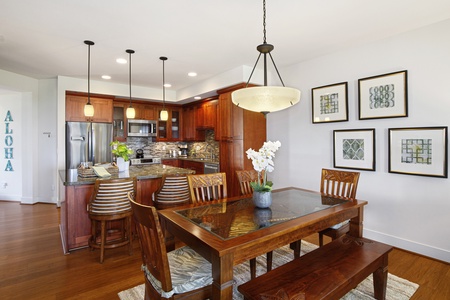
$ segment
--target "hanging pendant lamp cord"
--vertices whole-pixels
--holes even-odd
[[[88,104],[92,104],[90,102],[90,49],[91,45],[89,43],[88,46]]]
[[[163,60],[163,110],[165,110],[165,60]]]
[[[266,4],[265,0],[263,0],[263,42],[265,45],[266,41]]]
[[[132,107],[131,104],[131,54],[133,53],[129,52],[129,91],[130,107]]]

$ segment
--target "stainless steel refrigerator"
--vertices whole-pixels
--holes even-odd
[[[112,156],[110,144],[112,142],[113,130],[112,124],[108,123],[73,122],[66,122],[66,169],[75,169],[79,166],[81,162],[103,163],[112,161]]]

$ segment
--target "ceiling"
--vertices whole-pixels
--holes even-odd
[[[79,78],[87,78],[87,47],[82,41],[91,40],[96,43],[91,48],[91,80],[102,80],[100,76],[106,74],[111,76],[110,82],[128,84],[128,66],[115,63],[116,58],[129,58],[126,49],[136,50],[132,57],[132,85],[160,88],[162,84],[162,63],[159,56],[167,56],[165,77],[167,82],[172,84],[170,90],[177,91],[243,65],[253,67],[258,54],[255,47],[263,42],[262,23],[262,0],[131,0],[79,0],[75,1],[47,0],[0,0],[0,69],[39,79],[52,78],[58,75]],[[450,18],[450,1],[446,0],[338,0],[267,0],[267,42],[276,46],[272,54],[279,69],[313,58],[408,31]],[[193,78],[186,75],[193,70],[199,75]]]

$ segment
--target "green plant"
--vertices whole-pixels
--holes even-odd
[[[120,157],[124,159],[124,161],[128,161],[129,159],[129,155],[133,154],[133,150],[129,148],[128,147],[125,143],[122,143],[118,141],[114,141],[110,143],[110,145],[112,148],[112,155],[113,153],[116,157]]]

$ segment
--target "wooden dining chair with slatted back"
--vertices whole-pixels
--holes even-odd
[[[169,252],[166,251],[163,233],[156,208],[152,206],[146,206],[135,202],[133,193],[129,193],[129,201],[132,207],[133,217],[135,221],[140,244],[143,264],[141,268],[144,272],[145,286],[145,300],[164,299],[189,299],[193,300],[210,299],[212,295],[212,268],[209,262],[188,246],[185,246]]]
[[[359,172],[342,171],[338,170],[322,169],[320,192],[327,195],[347,198],[351,200],[355,200],[360,174]],[[335,225],[319,232],[319,245],[323,247],[323,235],[330,237],[333,240],[338,238],[349,231],[349,222],[347,221]]]
[[[88,215],[91,220],[91,236],[88,241],[88,245],[92,250],[96,249],[100,249],[100,263],[103,263],[105,250],[122,246],[128,245],[129,254],[132,255],[132,224],[131,226],[132,213],[127,194],[129,192],[135,192],[136,188],[136,178],[127,178],[125,179],[97,179],[94,186],[94,191],[90,200],[87,206]],[[114,225],[110,224],[114,221]]]
[[[187,175],[188,182],[191,198],[192,203],[196,203],[222,199],[227,197],[227,189],[226,174],[222,172],[223,173],[199,174],[195,174]]]
[[[258,181],[258,175],[257,171],[253,170],[237,170],[236,173],[240,186],[241,191],[241,195],[250,195],[254,192],[250,182],[254,182]],[[272,267],[273,252],[271,251],[266,253],[266,264],[267,272],[271,271]],[[251,279],[256,278],[256,258],[250,259],[250,265]]]

